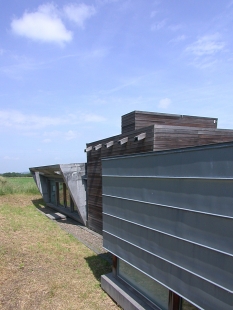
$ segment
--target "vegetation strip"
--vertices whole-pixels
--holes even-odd
[[[1,276],[0,281],[0,309],[59,309],[119,309],[115,303],[103,292],[100,286],[100,275],[111,271],[110,264],[95,254],[71,235],[61,229],[55,222],[50,220],[37,211],[36,206],[41,199],[41,195],[17,194],[0,195],[0,272]]]

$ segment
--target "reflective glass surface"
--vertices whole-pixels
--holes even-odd
[[[169,290],[165,287],[133,267],[123,261],[119,259],[118,262],[118,276],[139,292],[141,293],[148,299],[161,309],[163,310],[167,310],[168,306]]]
[[[189,302],[187,300],[183,299],[182,302],[182,310],[199,310],[199,308],[197,308],[197,307],[193,305]]]

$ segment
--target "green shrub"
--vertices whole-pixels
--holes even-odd
[[[0,195],[13,194],[21,194],[19,193],[26,194],[38,194],[39,192],[37,187],[33,179],[34,178],[24,177],[15,177],[7,178],[0,176]]]

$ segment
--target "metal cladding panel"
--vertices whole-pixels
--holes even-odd
[[[132,156],[111,158],[111,160],[106,159],[104,162],[104,167],[103,174],[110,175],[149,176],[198,177],[225,177],[223,178],[233,177],[233,163],[232,159],[233,155],[233,151],[232,142],[228,143],[223,143],[207,146],[191,147],[168,151],[162,151]],[[117,161],[117,165],[112,164],[114,160]]]
[[[233,255],[233,227],[231,218],[212,216],[203,213],[169,207],[148,203],[112,197],[103,196],[104,214],[109,214],[113,217],[116,217],[129,222],[136,223],[140,226],[144,226],[150,229],[169,235],[175,236],[182,239],[211,248],[215,248],[219,251],[225,252]],[[108,223],[105,220],[104,225]],[[219,234],[219,230],[221,230],[221,234]]]
[[[112,234],[123,240],[125,240],[136,247],[140,248],[174,264],[186,269],[195,274],[201,274],[206,279],[215,283],[220,286],[225,287],[233,292],[233,270],[232,257],[227,255],[223,256],[221,252],[219,252],[214,249],[211,250],[198,244],[178,238],[173,235],[169,235],[132,223],[130,223],[121,219],[110,216],[104,215],[103,222],[104,223],[103,230]],[[218,276],[221,272],[221,277]]]
[[[233,309],[233,181],[233,143],[227,143],[208,146],[191,148],[174,151],[158,152],[138,155],[104,159],[102,163],[103,185],[103,219],[104,245],[106,249],[193,303],[206,310],[211,309]]]
[[[150,178],[136,177],[132,178],[124,177],[107,176],[103,178],[104,195],[114,196],[141,201],[154,203],[167,206],[173,206],[180,209],[186,209],[225,216],[233,217],[233,204],[233,196],[232,183],[233,179],[226,180],[194,179],[184,179],[160,177],[155,178],[151,177]]]
[[[224,289],[218,287],[213,283],[204,280],[204,279],[193,274],[188,271],[157,257],[152,254],[145,251],[143,249],[137,248],[133,245],[109,234],[103,232],[104,242],[104,246],[112,253],[121,258],[133,266],[162,284],[171,289],[192,302],[196,304],[201,308],[207,310],[219,309],[232,310],[233,305],[232,294]]]

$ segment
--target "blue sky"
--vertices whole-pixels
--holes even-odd
[[[233,35],[233,0],[185,0],[181,1],[167,0],[160,1],[146,0],[97,0],[79,1],[59,0],[51,2],[36,0],[9,0],[0,4],[0,136],[1,141],[0,156],[0,173],[11,171],[27,171],[28,167],[59,163],[85,162],[87,156],[83,151],[86,143],[120,133],[121,115],[135,110],[218,117],[218,128],[233,128],[231,118],[233,114]]]

